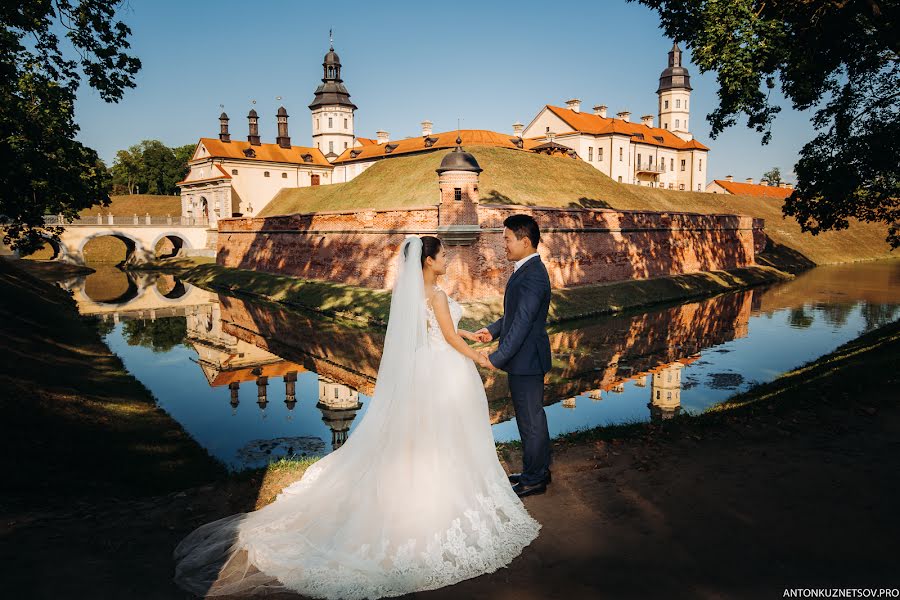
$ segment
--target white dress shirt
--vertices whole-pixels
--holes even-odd
[[[540,256],[538,252],[535,252],[519,260],[514,263],[514,272],[516,272],[522,265],[533,257]]]

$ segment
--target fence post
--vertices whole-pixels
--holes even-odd
[[[97,224],[100,225],[102,224],[102,214],[100,213],[98,213],[97,218]]]
[[[107,223],[111,225],[114,224],[114,217],[112,213],[109,213],[107,216]]]
[[[133,219],[134,226],[139,224],[139,219],[137,214],[135,212]]]
[[[145,223],[146,225],[150,225],[151,223],[151,217],[149,213],[150,212],[147,212],[145,218]]]
[[[169,214],[167,214],[167,224],[170,225],[172,224],[172,216]]]

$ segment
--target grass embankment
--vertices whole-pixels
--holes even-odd
[[[795,220],[782,218],[781,200],[660,189],[617,183],[584,161],[499,148],[474,146],[465,148],[474,155],[483,169],[479,183],[481,203],[558,207],[593,207],[626,210],[675,211],[703,213],[745,214],[766,220],[766,229],[775,250],[785,246],[796,261],[826,264],[883,258],[890,256],[883,226],[853,222],[848,230],[824,233],[817,236],[802,233]],[[388,159],[374,165],[348,183],[282,190],[261,212],[262,216],[329,210],[350,210],[362,208],[389,208],[434,205],[437,201],[437,181],[435,171],[447,151],[438,152]]]
[[[102,341],[97,330],[79,316],[69,295],[0,259],[0,350],[5,358],[0,366],[0,400],[3,412],[2,441],[3,494],[7,499],[24,498],[53,500],[70,496],[128,495],[154,493],[180,489],[220,477],[225,470],[156,404],[150,392],[127,372],[122,363]]]
[[[563,444],[582,444],[589,441],[643,437],[661,434],[673,438],[703,435],[706,431],[722,433],[732,428],[752,424],[778,427],[784,435],[803,428],[807,421],[828,421],[828,411],[851,409],[866,415],[874,415],[887,405],[896,406],[898,402],[896,390],[900,380],[900,321],[896,321],[851,340],[830,353],[783,374],[771,382],[756,385],[696,415],[682,413],[660,424],[642,422],[592,428],[558,436],[557,441]],[[502,451],[520,447],[520,442],[499,444]]]
[[[547,323],[553,323],[592,316],[620,312],[628,309],[707,296],[787,279],[792,276],[773,268],[760,266],[724,271],[694,273],[669,277],[608,283],[553,291]],[[248,270],[226,268],[213,264],[202,264],[177,272],[178,277],[205,288],[263,299],[374,325],[385,325],[390,307],[390,292]],[[463,303],[466,309],[461,328],[478,328],[485,322],[497,319],[502,313],[502,297],[496,297]]]

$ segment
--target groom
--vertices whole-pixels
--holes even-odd
[[[543,405],[543,375],[551,369],[551,352],[546,327],[551,291],[548,273],[536,250],[540,240],[540,230],[532,216],[519,214],[508,217],[504,222],[504,237],[507,259],[515,262],[514,271],[507,284],[504,296],[504,314],[499,320],[476,332],[480,342],[486,343],[495,339],[500,339],[498,349],[490,354],[482,353],[480,363],[484,368],[506,370],[523,449],[523,472],[508,476],[515,492],[521,497],[545,492],[551,477],[549,468],[551,460],[549,433]]]

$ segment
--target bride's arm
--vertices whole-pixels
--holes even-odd
[[[456,350],[468,358],[477,361],[479,357],[478,353],[468,346],[461,336],[457,332],[454,327],[446,294],[441,291],[436,291],[432,299],[432,303],[433,309],[442,333],[446,341]]]

